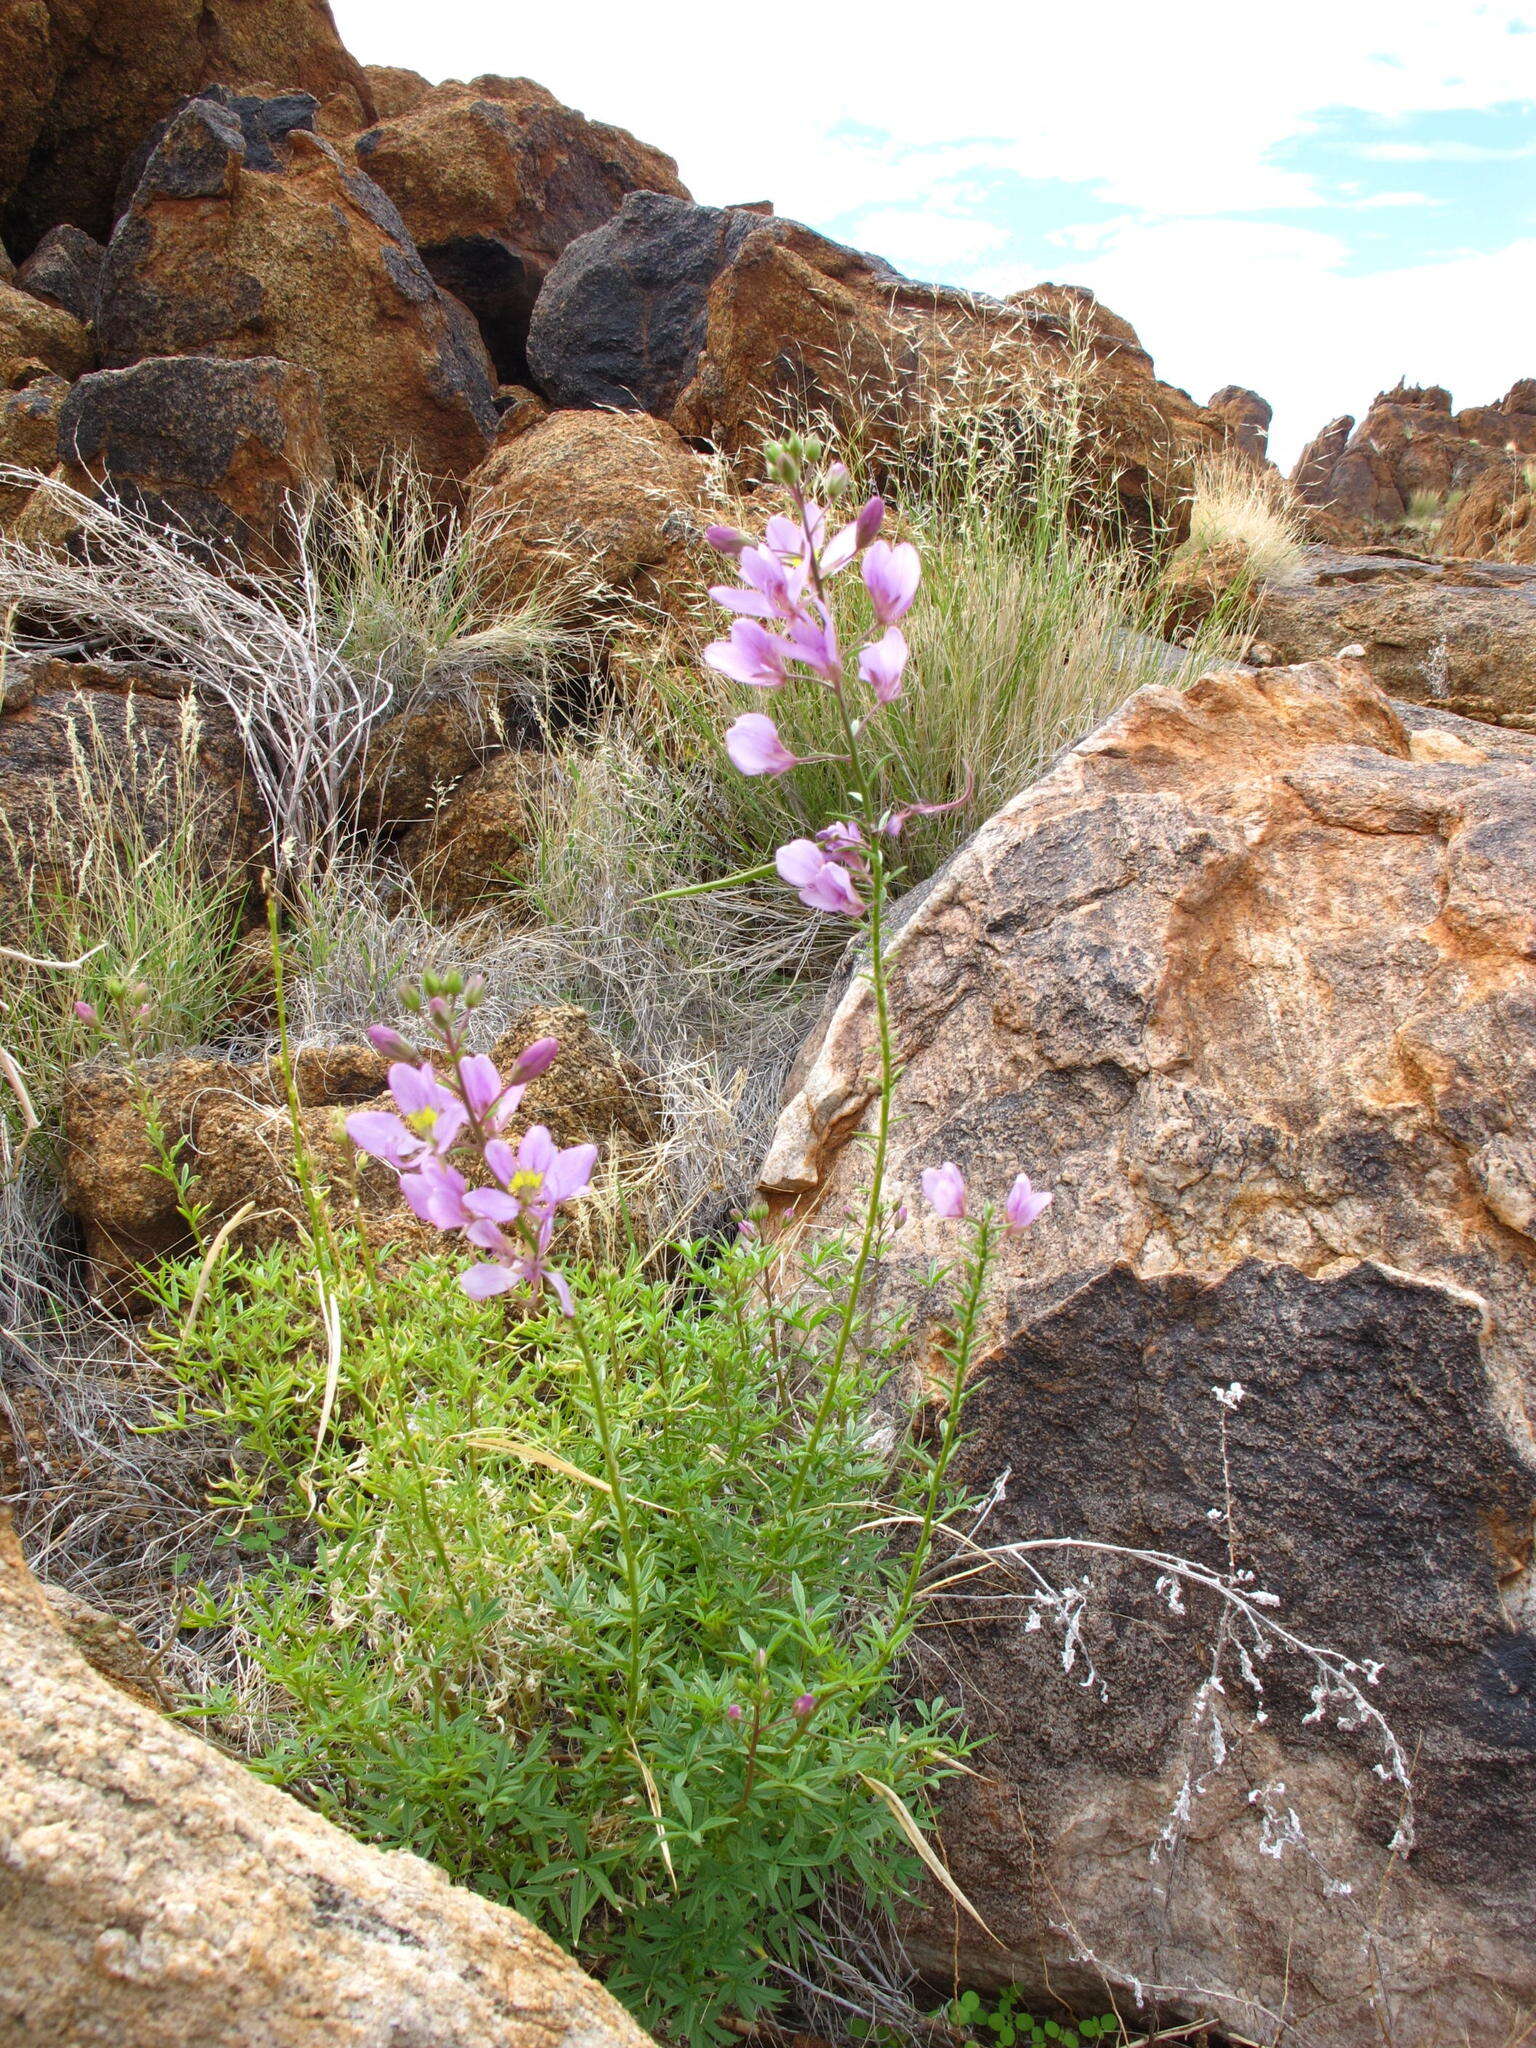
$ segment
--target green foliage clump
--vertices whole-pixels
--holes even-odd
[[[899,1701],[893,1674],[911,1625],[910,1560],[891,1548],[889,1519],[926,1506],[933,1454],[914,1446],[894,1463],[867,1423],[872,1367],[847,1365],[840,1384],[818,1382],[847,1254],[827,1253],[807,1310],[768,1312],[764,1255],[753,1246],[688,1251],[667,1281],[631,1268],[578,1283],[577,1319],[491,1310],[465,1299],[451,1257],[377,1268],[360,1245],[342,1242],[330,1278],[293,1249],[225,1256],[194,1311],[198,1266],[161,1270],[164,1359],[181,1391],[165,1426],[214,1419],[242,1448],[221,1493],[246,1572],[187,1611],[187,1625],[234,1632],[272,1685],[258,1768],[358,1833],[426,1855],[456,1878],[526,1913],[567,1944],[648,2024],[689,2042],[723,2038],[723,2018],[771,2010],[783,1983],[773,1966],[804,1963],[816,1905],[833,1882],[889,1902],[919,1873],[911,1837],[963,1742],[945,1705]],[[633,1542],[624,1545],[606,1472],[621,1468]],[[232,1694],[204,1704],[233,1729],[241,1704]]]
[[[946,2013],[951,2025],[962,2035],[966,2048],[1090,2048],[1090,2044],[1119,2042],[1125,2039],[1121,2023],[1112,2013],[1067,2021],[1033,2015],[1022,2009],[1016,1988],[1008,1985],[988,2002],[973,1988],[952,2001]]]

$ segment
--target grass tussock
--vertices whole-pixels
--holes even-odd
[[[1282,578],[1299,560],[1304,544],[1303,511],[1278,471],[1263,467],[1232,450],[1203,458],[1196,466],[1186,553],[1197,558],[1227,552],[1239,559],[1248,585],[1255,586]]]

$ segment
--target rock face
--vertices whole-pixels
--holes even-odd
[[[46,373],[74,378],[92,365],[90,337],[79,321],[61,307],[49,304],[14,285],[0,282],[0,389],[17,389]]]
[[[393,199],[437,282],[465,303],[478,320],[501,380],[525,380],[528,322],[541,285],[565,245],[613,216],[627,193],[649,190],[687,200],[674,160],[619,129],[590,121],[529,80],[486,76],[466,85],[453,81],[427,91],[406,111],[361,134],[355,144],[358,163]]]
[[[411,448],[431,476],[460,477],[480,459],[496,426],[490,367],[471,319],[437,289],[392,205],[373,182],[346,166],[330,144],[301,127],[283,128],[262,117],[266,101],[193,100],[170,122],[110,243],[103,271],[97,328],[104,365],[119,368],[162,355],[279,356],[314,372],[324,383],[326,425],[333,451],[367,465],[396,448]]]
[[[0,920],[31,891],[43,905],[53,891],[72,891],[80,865],[114,816],[131,812],[148,851],[185,823],[193,834],[207,872],[240,880],[262,841],[262,808],[248,783],[245,750],[232,715],[218,706],[192,707],[185,683],[160,671],[46,660],[8,678],[0,727]]]
[[[121,170],[151,127],[187,96],[215,83],[233,86],[260,82],[299,89],[332,104],[354,130],[373,117],[372,103],[360,67],[342,50],[326,0],[13,0],[0,14],[0,77],[5,80],[6,119],[0,139],[0,233],[18,259],[29,254],[51,227],[67,222],[102,239],[110,231]]]
[[[651,195],[635,195],[611,222],[570,244],[545,285],[530,329],[528,358],[536,381],[561,404],[639,406],[670,418],[680,432],[737,456],[753,453],[777,404],[886,427],[916,416],[928,395],[959,375],[984,403],[1026,403],[1066,373],[1082,386],[1085,455],[1137,525],[1176,523],[1195,452],[1224,443],[1224,423],[1157,379],[1131,328],[1079,288],[1046,285],[1002,302],[906,280],[883,261],[837,244],[794,222],[744,209],[707,209]]]
[[[1400,386],[1379,395],[1356,429],[1348,419],[1335,420],[1304,452],[1291,479],[1303,501],[1329,509],[1358,536],[1401,524],[1417,495],[1441,504],[1470,486],[1509,449],[1524,455],[1536,454],[1536,380],[1522,380],[1496,405],[1452,412],[1450,394],[1443,388]]]
[[[1311,547],[1288,575],[1266,588],[1256,618],[1255,633],[1281,663],[1332,656],[1346,645],[1361,645],[1372,680],[1394,696],[1437,706],[1471,718],[1530,729],[1536,725],[1536,570],[1472,562],[1443,562],[1386,548],[1365,553]]]
[[[219,357],[182,356],[147,359],[128,369],[103,371],[83,378],[72,388],[59,416],[58,444],[67,482],[82,491],[105,489],[131,508],[221,550],[263,562],[284,557],[293,538],[286,509],[331,476],[333,466],[323,418],[323,386],[314,371],[270,357],[233,362]]]
[[[1475,480],[1440,530],[1437,546],[1444,555],[1536,566],[1536,464],[1506,459],[1489,467]]]
[[[455,1886],[425,1861],[361,1844],[95,1673],[61,1632],[6,1523],[0,1530],[0,1726],[7,1762],[0,1798],[0,1920],[6,1929],[6,1966],[0,1988],[0,2033],[7,2041],[89,2048],[130,2041],[138,2048],[381,2048],[416,2040],[440,2048],[643,2048],[648,2039],[615,2001],[521,1916]]]
[[[50,229],[18,272],[18,282],[26,291],[62,308],[88,327],[94,320],[105,248],[82,230],[66,224]]]
[[[1268,432],[1273,416],[1272,406],[1258,393],[1246,388],[1228,385],[1215,392],[1207,402],[1208,408],[1226,423],[1229,430],[1229,444],[1262,466],[1268,459]]]
[[[643,574],[663,571],[692,533],[703,494],[704,465],[672,428],[643,414],[587,411],[554,412],[498,445],[468,482],[471,523],[480,540],[489,584],[510,596],[571,572],[585,572],[612,586],[631,585]]]
[[[1210,1690],[1217,1597],[1187,1589],[1173,1613],[1158,1568],[1077,1549],[1035,1555],[1052,1582],[1089,1587],[1072,1675],[1019,1567],[964,1588],[1014,1599],[951,1604],[931,1677],[996,1737],[945,1801],[941,1828],[948,1867],[1003,1944],[998,1948],[936,1895],[908,1935],[933,1969],[1081,2000],[1153,1986],[1160,2014],[1216,2015],[1242,2036],[1304,2048],[1442,2048],[1449,2039],[1496,2043],[1536,2009],[1536,1448],[1536,1151],[1536,740],[1387,701],[1356,664],[1207,675],[1187,693],[1148,689],[991,821],[914,902],[890,954],[899,1085],[888,1191],[911,1205],[880,1264],[886,1303],[909,1309],[920,1354],[953,1308],[930,1263],[957,1256],[957,1228],[925,1212],[918,1169],[952,1158],[980,1197],[999,1199],[1021,1166],[1056,1195],[1039,1224],[1002,1247],[970,1406],[962,1483],[977,1496],[1002,1487],[979,1541],[1091,1538],[1251,1571],[1299,1637],[1383,1667],[1367,1694],[1412,1757],[1417,1846],[1403,1846],[1401,1788],[1371,1771],[1382,1750],[1337,1702],[1313,1719],[1309,1660],[1279,1650],[1262,1664],[1264,1719],[1228,1638]],[[766,1192],[814,1234],[840,1227],[866,1176],[876,1041],[867,986],[836,997],[802,1058],[762,1177]]]

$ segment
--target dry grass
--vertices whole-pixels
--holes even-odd
[[[1197,557],[1232,551],[1244,564],[1250,586],[1281,578],[1299,560],[1304,543],[1303,511],[1278,471],[1263,469],[1231,450],[1205,457],[1197,464],[1185,553]]]

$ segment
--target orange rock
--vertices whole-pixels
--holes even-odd
[[[496,425],[490,365],[471,319],[432,281],[391,203],[371,181],[346,165],[331,144],[299,127],[276,135],[260,119],[261,103],[221,104],[211,98],[190,102],[167,128],[107,249],[98,319],[103,362],[115,368],[160,355],[278,356],[316,372],[324,385],[326,426],[335,455],[369,466],[393,449],[410,448],[431,476],[462,477],[483,455]]]
[[[1305,450],[1292,476],[1293,486],[1304,501],[1330,510],[1353,539],[1402,524],[1416,496],[1444,506],[1510,455],[1536,455],[1536,380],[1521,380],[1497,405],[1452,412],[1450,394],[1442,387],[1398,386],[1379,395],[1357,427],[1347,416],[1335,421]]]
[[[1440,530],[1436,540],[1439,552],[1448,555],[1536,566],[1536,462],[1507,459],[1493,463],[1471,484]]]

